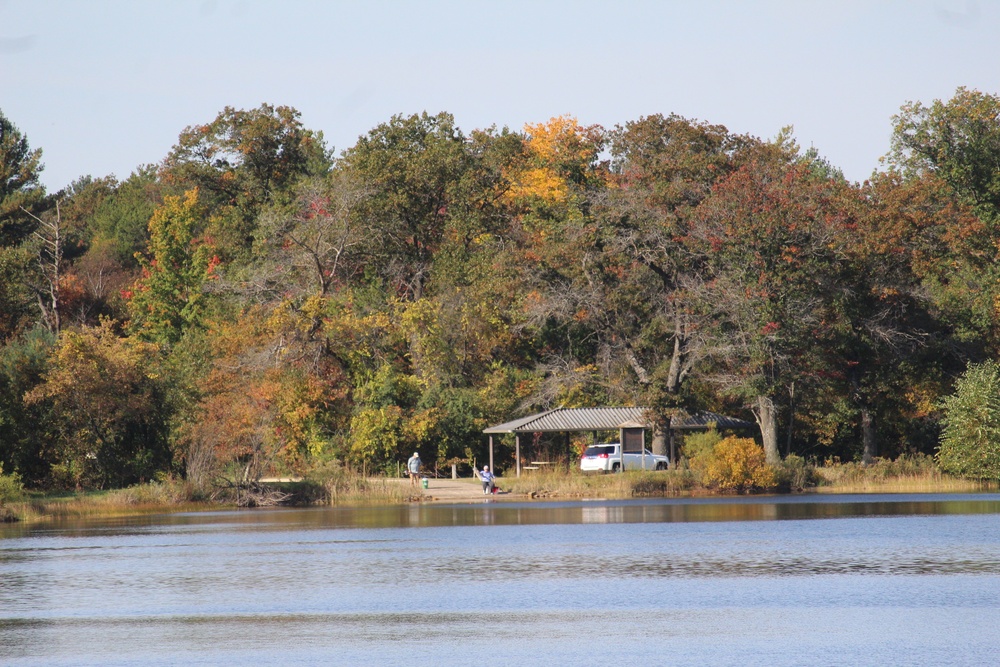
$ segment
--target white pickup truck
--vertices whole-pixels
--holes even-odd
[[[606,443],[589,446],[581,456],[581,471],[620,472],[622,468],[622,459],[620,443]],[[649,450],[645,450],[645,456],[641,453],[625,453],[624,458],[624,470],[666,470],[669,465],[668,457],[652,454]]]

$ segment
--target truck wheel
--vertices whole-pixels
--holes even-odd
[[[657,463],[657,464],[655,469],[658,471],[662,471],[667,469],[667,464],[666,464],[662,462]]]
[[[621,467],[619,463],[614,463],[611,470],[613,474],[614,473],[620,472]]]

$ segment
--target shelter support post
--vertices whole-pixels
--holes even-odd
[[[491,472],[495,471],[494,460],[494,446],[493,435],[491,434],[489,438],[489,463]]]
[[[519,477],[521,476],[521,464],[520,443],[520,439],[519,434],[515,434],[516,464],[516,476]]]
[[[669,451],[669,466],[671,470],[676,467],[676,460],[675,443],[674,430],[668,426],[667,432],[667,436]]]

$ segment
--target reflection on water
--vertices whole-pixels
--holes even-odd
[[[42,535],[51,532],[63,535],[114,535],[124,530],[150,529],[174,533],[181,525],[188,531],[249,530],[286,530],[295,526],[303,528],[382,528],[505,525],[615,523],[651,523],[785,520],[932,515],[1000,514],[1000,494],[935,494],[845,495],[753,497],[698,499],[656,499],[613,501],[497,502],[491,499],[479,504],[412,504],[384,507],[284,509],[232,512],[204,512],[112,518],[95,520],[73,519],[31,528],[18,524],[0,525],[0,538],[27,534]]]
[[[0,664],[403,664],[466,665],[488,656],[497,664],[619,664],[624,656],[639,664],[989,664],[1000,645],[993,630],[1000,619],[1000,498],[994,495],[959,496],[876,496],[661,500],[614,502],[502,503],[200,513],[0,528]]]

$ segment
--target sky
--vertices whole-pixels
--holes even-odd
[[[515,129],[565,114],[609,129],[652,114],[677,114],[769,140],[789,125],[802,148],[813,147],[854,182],[868,178],[888,151],[893,117],[906,101],[948,100],[960,86],[1000,95],[1000,1],[948,0],[863,1],[847,0],[611,0],[0,0],[0,110],[43,154],[42,183],[53,192],[83,176],[127,178],[138,166],[162,162],[185,127],[211,122],[226,106],[249,110],[263,104],[294,106],[306,128],[321,132],[337,155],[360,137],[397,114],[450,112],[463,132],[494,126]]]

